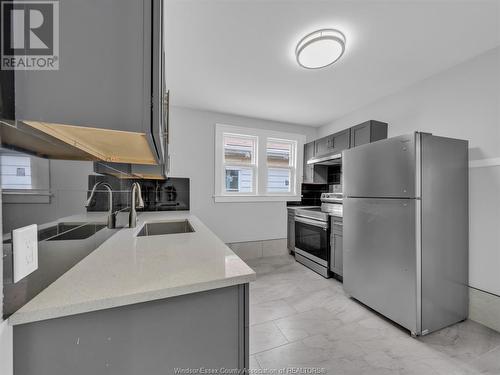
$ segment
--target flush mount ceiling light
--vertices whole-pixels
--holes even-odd
[[[308,69],[317,69],[326,67],[336,62],[344,53],[346,40],[345,35],[341,32],[335,29],[321,29],[311,33],[302,38],[297,45],[295,52],[297,63],[301,66]]]

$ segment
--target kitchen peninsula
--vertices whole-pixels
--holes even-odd
[[[9,321],[14,327],[14,368],[16,374],[56,375],[61,374],[170,374],[177,368],[219,367],[243,368],[248,366],[248,284],[255,279],[255,273],[196,217],[187,212],[150,212],[139,214],[137,228],[124,228],[120,230],[10,317]],[[168,222],[183,222],[190,227],[186,233],[165,234],[147,233],[143,227]],[[83,217],[75,216],[74,221],[81,221]]]

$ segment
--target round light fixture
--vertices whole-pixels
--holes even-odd
[[[295,52],[297,63],[301,66],[308,69],[317,69],[326,67],[336,62],[344,53],[346,40],[345,35],[341,32],[335,29],[322,29],[313,32],[305,36],[298,43]]]

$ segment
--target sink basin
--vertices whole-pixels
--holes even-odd
[[[70,225],[64,224],[58,224],[63,225],[65,230],[54,236],[46,239],[48,241],[73,240],[80,240],[85,239],[90,237],[107,226],[103,224],[99,224],[89,223],[87,224],[74,224]]]
[[[57,225],[51,226],[47,228],[39,229],[38,234],[38,241],[42,241],[55,236],[76,228],[84,224],[85,223],[58,223]]]
[[[95,225],[92,223],[87,223],[83,222],[77,223],[66,223],[62,222],[45,228],[38,229],[38,242],[53,238],[66,232],[71,231],[76,228],[80,227],[84,225]],[[12,240],[9,238],[3,241],[4,244],[11,244]]]
[[[192,226],[187,219],[181,221],[172,221],[166,222],[146,223],[137,235],[138,236],[149,236],[170,234],[181,233],[186,233],[195,232]]]

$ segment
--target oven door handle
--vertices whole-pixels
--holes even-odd
[[[315,220],[309,219],[304,217],[296,216],[295,219],[296,222],[298,222],[322,228],[325,230],[329,229],[328,228],[328,223],[322,222]]]

